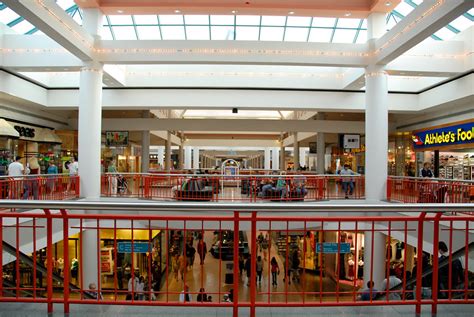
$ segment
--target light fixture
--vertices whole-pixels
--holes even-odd
[[[238,108],[233,108],[232,111],[232,113],[237,114],[238,112]]]
[[[296,12],[293,11],[288,12],[289,15],[292,15]]]
[[[174,10],[175,13],[181,13],[181,11],[179,10]]]
[[[345,13],[344,16],[347,17],[351,16],[351,13],[349,12],[347,13]]]
[[[117,10],[117,13],[121,14],[125,12],[122,10]]]
[[[231,11],[232,14],[235,14],[239,11],[234,10]]]
[[[388,6],[386,7],[391,6],[392,3],[390,1],[386,1],[388,2],[385,2],[385,6]]]

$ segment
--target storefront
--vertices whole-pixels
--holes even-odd
[[[459,122],[431,127],[419,130],[413,132],[412,140],[416,155],[417,177],[426,162],[430,163],[436,177],[448,179],[467,180],[474,180],[474,120],[467,120]]]
[[[6,120],[0,118],[0,175],[7,175],[7,168],[10,162],[14,161],[16,154],[16,142],[20,136],[19,132],[14,129]]]

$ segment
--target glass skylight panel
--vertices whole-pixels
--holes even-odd
[[[394,10],[403,15],[403,16],[407,16],[410,12],[414,10],[414,7],[403,1],[394,9]]]
[[[365,30],[360,30],[358,35],[357,36],[356,43],[362,44],[367,42],[367,31]]]
[[[134,20],[137,25],[156,25],[158,24],[158,20],[156,15],[134,15]]]
[[[137,38],[134,27],[132,26],[114,26],[112,27],[115,37],[116,40],[137,40]]]
[[[112,25],[133,25],[133,23],[131,15],[109,15],[109,20]]]
[[[310,42],[330,42],[333,31],[332,29],[323,29],[313,28],[310,30],[309,41]]]
[[[309,27],[311,24],[311,17],[301,17],[289,16],[287,20],[287,26],[294,26]]]
[[[7,24],[15,20],[20,17],[19,15],[9,8],[4,8],[6,9],[0,10],[0,22]]]
[[[284,26],[286,21],[287,16],[262,16],[262,26]]]
[[[241,27],[237,26],[236,29],[236,40],[242,40],[257,41],[259,40],[258,35],[259,37],[259,28],[257,27],[249,27],[243,26]]]
[[[184,26],[161,26],[161,29],[163,40],[185,40],[185,37]]]
[[[336,29],[332,42],[335,43],[353,43],[357,31],[355,30]]]
[[[32,24],[25,20],[23,20],[23,21],[11,27],[14,31],[20,34],[22,34],[26,33],[31,30],[35,28]]]
[[[263,41],[283,41],[284,29],[283,27],[262,27],[260,31],[260,40]]]
[[[343,18],[345,19],[339,18],[337,24],[337,28],[358,28],[360,24],[361,19],[349,19]]]
[[[160,31],[158,26],[136,26],[137,31],[139,39],[142,40],[161,40],[161,38]]]
[[[367,29],[367,19],[363,19],[363,21],[361,27],[363,29]]]
[[[186,26],[186,35],[188,40],[210,40],[210,37],[209,26]]]
[[[110,28],[108,26],[104,26],[101,31],[101,39],[104,40],[113,40],[112,34]]]
[[[82,25],[82,18],[79,13],[80,12],[76,12],[72,17],[73,19],[78,25]]]
[[[232,26],[211,26],[211,36],[212,40],[234,40],[234,27]]]
[[[286,41],[307,42],[309,28],[304,28],[300,27],[300,28],[287,27],[285,32],[285,36],[284,41]]]
[[[336,18],[314,17],[313,20],[312,26],[315,27],[334,27],[336,22]]]
[[[234,25],[235,17],[234,15],[212,15],[210,16],[211,20],[211,25]]]
[[[448,40],[452,38],[457,33],[455,33],[451,31],[445,27],[444,27],[437,32],[433,34],[438,37],[442,40]]]
[[[462,31],[468,28],[469,27],[474,25],[474,22],[469,20],[469,19],[464,16],[461,16],[451,22],[449,24],[455,28],[460,31]]]
[[[74,1],[75,0],[56,0],[56,2],[62,9],[66,10],[76,5]]]
[[[250,25],[255,26],[260,25],[260,21],[261,17],[259,16],[242,15],[238,15],[237,17],[236,15],[236,24],[239,25]]]
[[[183,25],[184,23],[183,16],[181,15],[159,15],[159,21],[161,25]]]
[[[186,15],[184,16],[185,22],[186,24],[195,25],[209,25],[209,20],[210,20],[208,15]]]

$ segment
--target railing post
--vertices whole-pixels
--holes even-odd
[[[257,246],[256,242],[257,236],[257,221],[256,212],[252,212],[251,223],[251,253],[250,264],[251,268],[250,281],[250,317],[256,317],[256,309],[255,305],[256,299],[256,270]]]
[[[69,273],[70,275],[69,266],[69,221],[67,212],[64,208],[60,210],[62,216],[63,224],[63,248],[64,268],[63,287],[64,309],[64,314],[69,314],[69,307],[70,309],[69,300],[69,296],[70,292],[69,291],[70,284]]]
[[[46,215],[47,227],[47,264],[48,262],[47,269],[47,308],[48,314],[53,314],[53,301],[52,303],[53,295],[53,281],[52,277],[53,273],[52,256],[52,249],[53,245],[52,240],[52,217],[49,209],[43,209]]]
[[[234,210],[234,232],[233,255],[234,253],[233,262],[233,282],[234,286],[233,291],[234,291],[233,296],[233,317],[238,317],[239,303],[239,284],[240,280],[239,267],[239,220],[240,222],[239,216],[239,212]]]
[[[391,201],[392,185],[393,182],[391,178],[387,178],[387,191],[386,195],[387,197],[387,201]]]
[[[438,294],[438,289],[439,271],[438,273],[439,259],[438,255],[439,247],[439,222],[442,214],[438,213],[435,217],[433,226],[434,230],[433,241],[433,263],[432,294],[433,303],[432,306],[432,314],[433,316],[437,314]]]
[[[421,313],[421,297],[422,275],[423,270],[422,266],[423,246],[423,229],[424,221],[426,216],[426,212],[422,212],[418,219],[418,226],[417,249],[418,257],[416,277],[416,286],[417,284],[416,293],[416,314],[418,317]]]

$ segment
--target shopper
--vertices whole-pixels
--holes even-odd
[[[401,300],[400,292],[392,290],[393,288],[397,286],[401,286],[402,282],[397,276],[396,278],[396,273],[394,269],[390,268],[389,274],[389,278],[384,279],[381,286],[381,291],[379,291],[383,294],[386,294],[387,290],[389,291],[387,298],[387,300]]]
[[[354,183],[353,178],[349,176],[351,175],[355,175],[357,174],[350,169],[348,164],[344,164],[344,168],[340,171],[340,175],[343,176],[341,180],[342,187],[342,191],[344,192],[346,200],[347,199],[348,199],[350,194],[351,195],[352,195],[354,190]]]
[[[78,185],[75,178],[78,174],[78,163],[75,156],[72,156],[69,163],[67,167],[69,171],[70,180],[68,181],[70,182],[68,188],[68,190],[71,190],[76,191],[76,186]]]
[[[197,296],[197,302],[207,302],[208,300],[207,293],[206,295],[205,290],[204,288],[200,288],[199,293]]]
[[[117,195],[117,182],[118,180],[117,169],[115,165],[115,161],[113,159],[108,166],[108,170],[109,176],[108,174],[109,186],[109,191],[110,195],[115,196]]]
[[[180,293],[179,298],[179,302],[183,303],[187,302],[191,302],[192,300],[192,296],[189,292],[189,287],[188,285],[184,285],[184,288],[182,292]]]
[[[431,164],[429,162],[425,162],[423,165],[423,167],[420,172],[420,177],[424,177],[431,178],[434,176],[432,170],[430,168]]]
[[[243,254],[239,254],[239,261],[238,259],[239,265],[239,275],[242,276],[242,274],[245,268],[245,260]]]
[[[144,277],[142,276],[140,276],[139,279],[137,286],[136,292],[137,296],[136,297],[138,300],[143,301],[145,298],[144,289],[145,291],[145,284]]]
[[[448,247],[444,241],[440,241],[438,244],[440,256],[439,259],[439,263],[444,265],[440,266],[439,271],[439,282],[440,298],[447,298],[450,291],[464,288],[464,270],[461,262],[458,258],[449,260],[449,257]],[[449,271],[451,267],[451,273]],[[451,262],[449,265],[450,260]]]
[[[256,268],[257,280],[259,284],[260,286],[261,284],[262,277],[263,271],[264,263],[261,256],[259,256],[257,257]]]
[[[126,297],[126,301],[127,300],[137,299],[136,293],[138,288],[139,279],[136,274],[134,277],[130,277],[129,281],[128,282],[128,293]]]
[[[375,300],[378,293],[378,292],[374,287],[374,282],[372,281],[368,281],[366,285],[366,288],[361,289],[359,294],[358,299],[362,301],[366,301]]]
[[[197,247],[197,251],[199,255],[200,260],[200,264],[201,266],[202,264],[203,266],[207,251],[207,246],[205,242],[202,238],[202,237],[198,240]]]
[[[179,253],[175,253],[172,257],[171,261],[171,265],[173,276],[176,280],[177,281],[179,281],[179,276],[178,276],[180,269]]]
[[[188,269],[192,269],[193,267],[195,256],[196,251],[192,244],[187,244],[186,247],[186,256],[187,264],[186,268]]]
[[[279,266],[275,257],[272,257],[270,264],[271,264],[272,282],[272,286],[277,286],[277,273],[279,276],[279,272],[280,274]]]
[[[292,255],[291,264],[292,262],[291,270],[292,268],[293,275],[292,279],[295,281],[299,282],[300,280],[299,272],[300,258],[300,254],[299,249],[295,249]]]
[[[269,238],[268,234],[266,234],[263,240],[261,245],[263,253],[263,258],[265,262],[267,259],[267,254],[269,246]]]
[[[244,265],[245,267],[247,278],[247,286],[250,286],[251,274],[251,254],[248,254]]]
[[[92,298],[96,299],[103,300],[103,298],[102,293],[98,292],[96,288],[96,284],[94,283],[90,283],[89,286],[89,290],[87,292]]]
[[[47,174],[50,175],[57,175],[58,173],[58,169],[53,160],[49,160],[49,165],[47,170]],[[49,193],[53,193],[55,189],[55,180],[53,176],[48,176],[47,186],[48,190]]]
[[[22,181],[22,177],[25,173],[25,170],[23,164],[19,161],[21,160],[21,156],[16,156],[15,161],[9,164],[8,169],[8,176],[13,177],[13,183],[11,187],[10,185],[10,195],[9,195],[11,199],[19,199],[20,197],[23,186]]]

